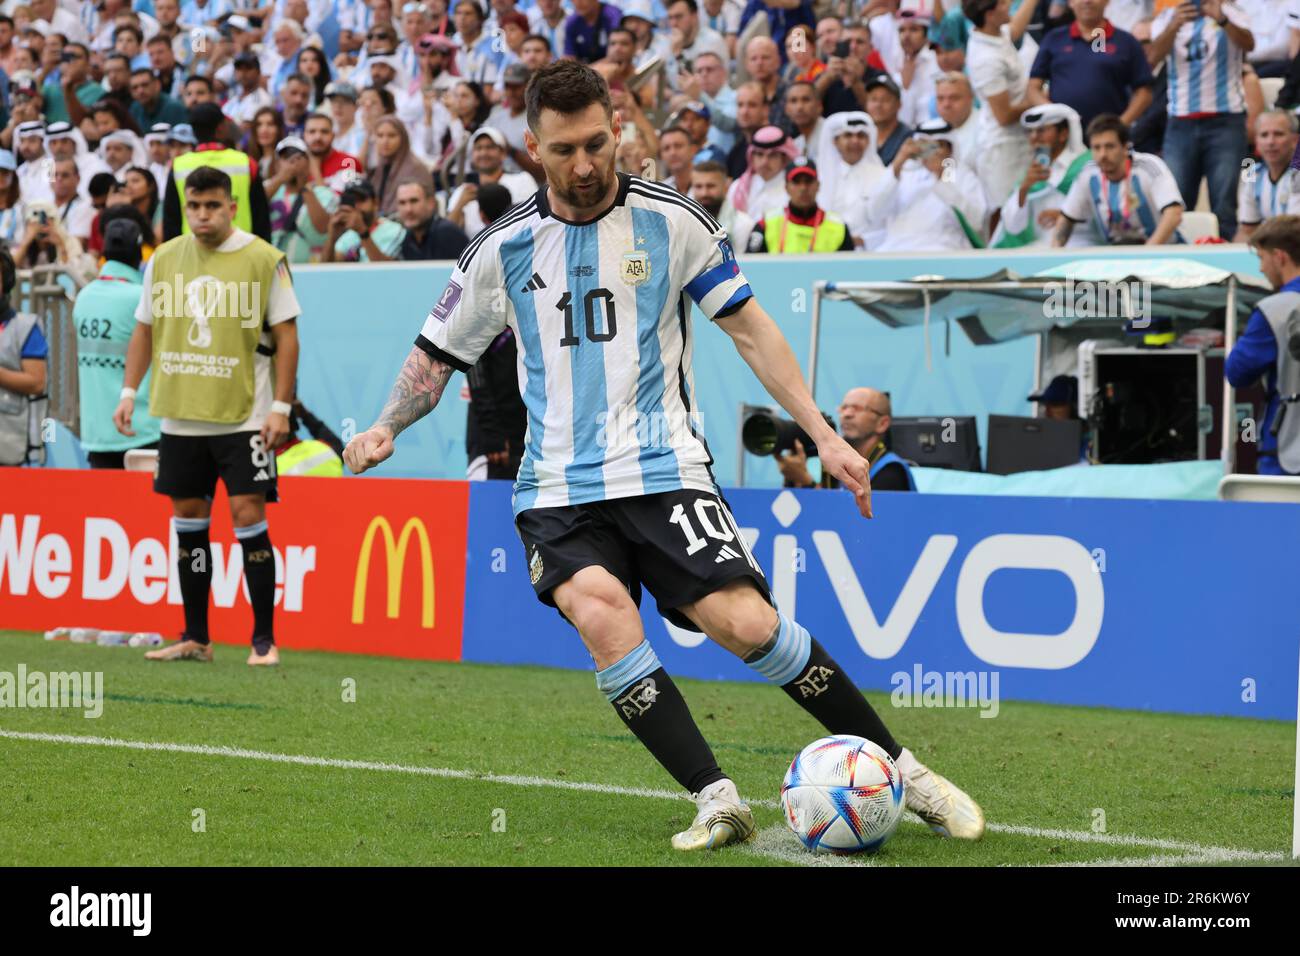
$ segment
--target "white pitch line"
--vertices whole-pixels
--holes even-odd
[[[403,773],[441,778],[488,782],[517,786],[534,786],[615,795],[679,800],[687,798],[685,793],[645,788],[633,788],[577,781],[568,781],[540,777],[483,773],[465,770],[275,753],[233,747],[127,740],[112,738],[0,730],[0,738],[80,745],[122,748],[136,750],[239,758],[307,766]]]
[[[1072,831],[1048,828],[1037,828],[1008,824],[990,823],[986,825],[989,831],[1026,836],[1042,839],[1054,839],[1085,843],[1093,843],[1116,846],[1131,846],[1165,850],[1197,855],[1221,855],[1226,859],[1251,860],[1285,860],[1283,852],[1261,851],[1200,845],[1194,843],[1156,838],[1146,838],[1120,834],[1098,833],[1090,831]]]
[[[242,748],[156,741],[142,741],[103,737],[0,730],[0,739],[118,748],[135,750],[226,757],[305,766],[398,773],[527,787],[540,787],[611,795],[673,800],[685,799],[686,795],[677,791],[630,787],[532,776],[483,773],[459,769],[276,753]],[[1123,835],[989,823],[988,831],[1033,838],[1157,849],[1199,856],[1225,855],[1223,859],[1277,861],[1287,859],[1284,853],[1208,846],[1188,842]],[[779,804],[773,800],[749,800],[750,805],[773,809]],[[921,825],[920,821],[908,814],[904,820]]]
[[[1225,852],[1191,853],[1176,855],[1158,854],[1142,857],[1120,857],[1097,860],[1034,864],[1034,866],[1051,867],[1164,867],[1196,865],[1209,865],[1246,860],[1256,860],[1255,856],[1244,856],[1240,854],[1251,851],[1223,851]]]
[[[838,855],[826,853],[813,853],[803,848],[789,830],[784,825],[775,825],[761,830],[749,841],[739,846],[742,851],[749,854],[803,866],[850,867],[873,866],[877,865],[871,857],[866,855]]]

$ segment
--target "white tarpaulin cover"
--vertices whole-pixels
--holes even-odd
[[[1002,342],[1091,319],[1123,320],[1129,308],[1136,315],[1194,320],[1217,325],[1214,313],[1224,310],[1228,281],[1235,279],[1238,326],[1242,325],[1259,300],[1273,291],[1261,277],[1222,270],[1190,259],[1087,259],[1071,261],[1024,278],[1006,269],[982,278],[960,279],[925,274],[905,281],[827,282],[822,291],[829,300],[852,301],[875,318],[892,327],[925,325],[937,321],[956,321],[976,345]]]

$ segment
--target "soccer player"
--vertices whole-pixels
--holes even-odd
[[[546,185],[471,241],[426,321],[377,422],[348,443],[344,461],[358,474],[391,457],[395,437],[437,405],[454,370],[467,371],[507,325],[518,340],[520,389],[529,415],[525,451],[514,492],[515,518],[537,595],[574,625],[595,661],[597,684],[625,724],[698,805],[692,826],[671,840],[677,850],[715,848],[750,837],[754,820],[691,717],[686,703],[645,637],[637,608],[643,583],[669,621],[706,635],[774,682],[831,732],[860,735],[887,749],[903,774],[907,804],[940,833],[973,840],[984,832],[984,814],[970,798],[899,745],[838,663],[801,626],[773,608],[769,587],[720,495],[692,399],[690,300],[727,333],[766,388],[816,442],[825,468],[853,492],[862,515],[871,516],[867,464],[822,420],[786,340],[752,295],[723,228],[701,207],[668,187],[615,173],[615,149],[622,132],[605,83],[592,68],[566,59],[539,69],[527,89],[527,150],[545,171]]]
[[[283,252],[233,224],[238,210],[230,176],[218,168],[201,166],[190,171],[184,183],[187,233],[159,245],[146,266],[135,326],[128,346],[124,384],[113,420],[121,434],[134,435],[131,424],[137,388],[151,363],[150,412],[163,418],[154,491],[172,498],[185,629],[180,641],[144,655],[151,660],[213,660],[207,621],[212,571],[209,531],[212,498],[218,478],[226,485],[236,540],[242,545],[244,572],[254,619],[249,666],[279,664],[273,629],[275,566],[266,517],[266,502],[276,500],[275,448],[287,439],[299,350],[295,320],[300,312]],[[230,374],[210,374],[215,367]]]

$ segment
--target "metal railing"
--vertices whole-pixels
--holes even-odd
[[[77,330],[71,316],[76,296],[85,284],[75,272],[62,265],[50,264],[17,271],[17,284],[10,301],[16,310],[32,312],[41,317],[50,352],[47,367],[48,417],[61,423],[79,438],[79,406]]]

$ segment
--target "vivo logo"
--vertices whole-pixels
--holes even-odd
[[[1098,638],[1103,621],[1105,600],[1103,578],[1091,553],[1075,539],[1056,535],[996,534],[978,540],[963,557],[957,577],[955,600],[958,631],[973,655],[990,665],[1010,668],[1065,669],[1086,658]],[[892,605],[872,604],[837,532],[814,529],[810,539],[856,643],[868,657],[885,660],[898,654],[912,633],[960,543],[956,535],[931,534]],[[1053,634],[1008,632],[996,629],[987,618],[984,601],[985,587],[994,573],[1006,569],[1046,570],[1063,574],[1075,590],[1075,617],[1063,631]],[[808,545],[795,534],[780,533],[773,536],[769,581],[777,604],[788,617],[797,617],[797,578],[814,570],[798,571],[797,548]],[[789,528],[801,509],[794,495],[785,491],[773,501],[772,511],[783,528]],[[704,635],[682,630],[664,621],[670,637],[681,646],[694,647],[705,641]],[[757,556],[758,529],[740,528],[746,541]]]

